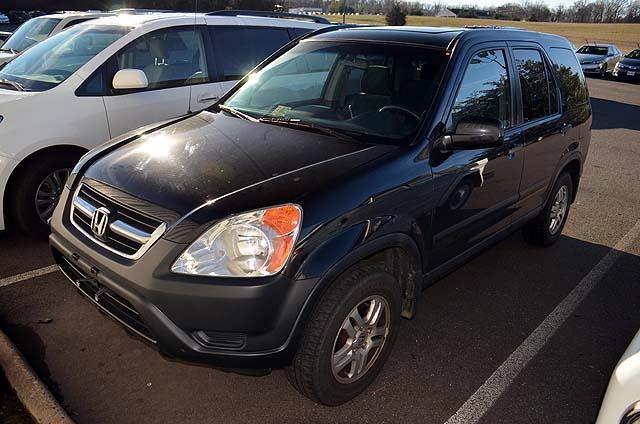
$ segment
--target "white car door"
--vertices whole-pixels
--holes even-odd
[[[109,95],[104,97],[111,135],[113,137],[145,125],[186,114],[189,110],[191,88],[197,85],[208,85],[209,71],[205,52],[203,35],[199,28],[192,26],[184,26],[158,30],[141,36],[110,58],[108,77],[111,81],[118,70],[125,69],[138,69],[144,72],[148,81],[148,87],[144,89],[128,90],[110,90]]]

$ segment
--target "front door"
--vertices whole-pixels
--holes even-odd
[[[113,137],[145,125],[187,114],[190,109],[192,87],[198,87],[198,93],[195,97],[195,110],[200,110],[210,104],[206,97],[216,97],[220,94],[215,84],[210,84],[210,79],[203,33],[199,27],[189,26],[164,29],[143,35],[116,54],[110,60],[109,82],[119,69],[140,69],[146,74],[149,85],[146,89],[136,90],[112,90],[104,98],[112,138]]]
[[[469,55],[465,67],[464,74],[446,121],[447,131],[452,133],[461,118],[470,116],[492,118],[502,121],[505,128],[504,141],[500,147],[465,150],[456,150],[445,153],[433,152],[431,159],[435,190],[440,202],[433,216],[433,254],[430,259],[432,267],[436,267],[464,252],[509,225],[512,221],[513,207],[517,201],[523,162],[520,131],[513,127],[515,113],[512,75],[506,44],[499,46],[482,48]]]

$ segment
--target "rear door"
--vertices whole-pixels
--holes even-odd
[[[509,43],[513,60],[518,77],[515,82],[519,93],[518,126],[523,135],[524,147],[524,164],[520,189],[520,201],[516,219],[536,212],[537,208],[544,204],[547,188],[552,184],[556,168],[566,146],[567,123],[563,121],[561,110],[558,83],[544,51],[539,45],[532,43]]]
[[[236,25],[232,26],[208,26],[213,41],[215,57],[221,89],[223,93],[229,90],[233,85],[262,61],[291,40],[288,30],[284,27],[256,26],[245,26]]]
[[[210,80],[209,67],[206,54],[204,34],[201,26],[184,26],[157,30],[141,36],[113,56],[107,64],[107,78],[108,92],[104,99],[112,137],[145,125],[186,114],[189,110],[191,89],[192,86],[209,84]],[[148,88],[136,90],[114,90],[111,83],[116,72],[121,69],[138,69],[144,71],[149,83]],[[213,95],[220,94],[212,90]]]

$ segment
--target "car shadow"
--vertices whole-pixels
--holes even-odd
[[[608,129],[621,129],[640,130],[640,106],[631,104],[614,101],[600,98],[592,97],[591,101],[593,112],[593,129],[601,130]]]

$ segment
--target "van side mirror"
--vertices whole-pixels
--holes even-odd
[[[113,78],[112,85],[114,89],[123,90],[139,89],[143,89],[148,87],[148,80],[145,73],[141,70],[137,69],[123,69],[118,71],[117,71]]]
[[[504,124],[499,120],[489,118],[473,116],[468,116],[461,119],[457,124],[454,133],[443,136],[442,146],[445,150],[466,149],[478,149],[496,147],[501,145],[503,141],[504,131]]]

